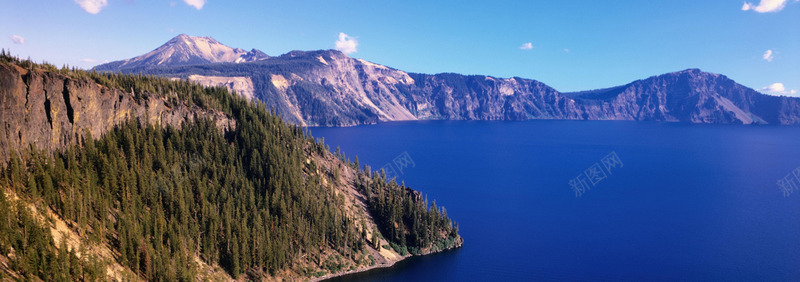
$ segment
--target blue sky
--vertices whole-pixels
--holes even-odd
[[[334,49],[343,32],[351,42],[338,47],[356,49],[348,55],[411,72],[431,73],[450,72],[536,79],[564,92],[615,86],[653,75],[692,68],[726,75],[744,85],[773,94],[800,96],[800,23],[800,0],[710,1],[432,1],[428,0],[380,1],[327,0],[323,1],[161,0],[0,0],[0,46],[20,56],[61,65],[66,64],[87,68],[103,62],[128,58],[149,52],[180,33],[196,36],[210,36],[229,46],[247,49],[256,48],[274,56],[293,50]]]

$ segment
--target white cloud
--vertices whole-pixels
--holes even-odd
[[[82,9],[91,14],[97,14],[106,6],[108,5],[107,0],[75,0],[75,1]]]
[[[9,35],[9,39],[15,44],[24,44],[26,39],[19,35]]]
[[[530,50],[534,48],[532,44],[532,42],[525,42],[527,43],[523,43],[519,48],[519,49],[524,50]]]
[[[759,13],[773,12],[777,12],[781,10],[785,7],[787,0],[760,0],[759,4],[755,5],[749,2],[744,2],[743,6],[742,6],[741,10],[745,11],[752,10]]]
[[[770,62],[774,59],[773,52],[771,49],[769,49],[765,51],[765,52],[762,56],[763,60]]]
[[[762,88],[762,91],[780,93],[785,92],[785,86],[781,83],[774,83],[766,87]]]
[[[89,58],[85,58],[80,60],[83,62],[88,63],[96,63],[97,61],[97,60]]]
[[[338,39],[335,43],[335,49],[340,51],[346,54],[349,54],[357,52],[358,41],[344,33],[340,32],[338,38]]]
[[[563,51],[568,53],[569,51],[570,53],[570,49],[563,49]]]
[[[786,89],[783,83],[774,83],[770,85],[761,89],[761,91],[766,92],[773,94],[776,94],[793,95],[797,94],[797,91],[793,89],[789,90]]]
[[[202,9],[206,2],[206,0],[184,0],[185,3],[197,9],[198,10]]]

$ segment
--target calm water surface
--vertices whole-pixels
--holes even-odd
[[[323,138],[333,148],[339,146],[350,157],[358,155],[360,162],[378,169],[406,152],[414,164],[401,170],[394,164],[398,179],[446,207],[449,215],[458,223],[466,244],[459,250],[401,261],[394,267],[343,277],[349,281],[373,281],[588,280],[800,280],[800,190],[785,197],[776,182],[800,166],[800,127],[706,125],[596,121],[479,122],[462,121],[427,121],[423,122],[401,122],[346,128],[311,128],[312,135]],[[623,166],[602,170],[607,175],[578,198],[568,183],[612,152],[616,153]]]

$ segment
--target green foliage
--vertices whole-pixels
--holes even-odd
[[[97,239],[111,242],[121,253],[120,261],[145,278],[192,279],[196,273],[193,258],[196,253],[209,263],[218,263],[234,276],[251,271],[272,273],[290,266],[300,254],[309,253],[317,257],[321,246],[329,246],[341,254],[352,254],[362,247],[353,224],[338,207],[343,206],[343,200],[321,186],[319,177],[311,176],[308,182],[303,180],[303,167],[305,139],[301,130],[283,123],[275,116],[251,108],[242,111],[236,131],[224,135],[208,120],[186,124],[183,129],[145,127],[133,121],[123,125],[100,139],[86,144],[77,150],[68,150],[58,155],[55,161],[42,155],[32,155],[27,176],[31,183],[25,193],[33,196],[33,189],[42,190],[42,196],[53,209],[86,230],[96,230],[94,236],[106,235]],[[60,184],[53,188],[47,188],[53,181]],[[63,163],[63,169],[53,163]]]
[[[221,111],[236,121],[235,131],[221,132],[211,120],[200,119],[185,123],[182,128],[161,128],[129,121],[96,140],[89,134],[81,146],[72,147],[52,155],[32,151],[19,156],[12,154],[11,160],[0,176],[6,186],[32,201],[41,201],[69,222],[91,241],[111,244],[119,253],[117,260],[146,280],[193,280],[197,273],[195,256],[209,264],[218,264],[234,277],[244,274],[253,277],[299,266],[298,261],[310,262],[331,271],[353,267],[352,261],[366,261],[364,224],[346,216],[344,199],[323,183],[323,177],[335,178],[334,184],[339,185],[339,167],[320,175],[316,162],[305,162],[314,155],[328,156],[330,148],[320,140],[316,141],[301,128],[286,123],[260,103],[253,103],[229,93],[222,87],[207,88],[187,81],[176,81],[152,76],[89,72],[65,67],[57,72],[76,78],[90,79],[102,85],[131,92],[138,97],[160,95],[171,103]],[[399,249],[425,249],[441,238],[457,238],[457,230],[440,208],[430,207],[410,190],[368,172],[358,171],[357,184],[367,197],[369,208],[385,238]],[[53,71],[50,67],[11,57],[2,51],[0,62]],[[49,270],[46,262],[29,261],[30,268]],[[18,228],[22,223],[10,227],[0,224],[0,229]]]
[[[7,198],[4,191],[0,188],[0,239],[0,253],[7,256],[10,261],[9,268],[19,274],[26,280],[43,280],[48,281],[57,280],[62,281],[73,280],[96,281],[104,279],[105,266],[90,255],[80,259],[73,250],[68,249],[63,239],[60,247],[56,247],[49,228],[35,218],[27,206],[21,200],[14,203]]]
[[[435,201],[429,206],[427,201],[422,199],[421,195],[417,192],[400,185],[393,181],[388,182],[384,173],[372,173],[370,179],[367,173],[360,175],[358,186],[363,194],[367,197],[371,214],[375,219],[380,231],[390,243],[392,249],[403,255],[410,253],[415,254],[422,254],[428,252],[442,250],[453,247],[459,242],[458,228],[447,215],[445,208],[437,208]],[[444,242],[445,246],[440,246],[440,242]]]

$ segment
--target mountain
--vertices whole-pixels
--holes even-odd
[[[315,51],[295,51],[263,61],[239,64],[218,64],[153,68],[146,72],[151,74],[192,79],[200,77],[222,80],[245,77],[251,80],[255,98],[261,100],[288,121],[298,124],[313,126],[345,126],[390,121],[426,119],[485,119],[492,120],[542,118],[562,118],[569,115],[569,110],[563,101],[560,109],[544,102],[568,100],[556,91],[541,82],[517,78],[503,79],[481,76],[464,76],[456,74],[425,75],[409,73],[360,59],[355,59],[335,50]]]
[[[197,37],[180,34],[154,50],[146,54],[129,59],[120,61],[115,61],[97,66],[95,69],[99,71],[119,71],[123,69],[127,70],[138,71],[160,66],[196,65],[201,64],[227,62],[237,63],[257,61],[269,58],[269,56],[261,51],[254,49],[250,51],[246,51],[242,49],[229,47],[209,37]]]
[[[347,126],[388,121],[440,119],[453,120],[519,120],[544,119],[664,121],[669,122],[800,125],[800,98],[768,96],[739,84],[725,76],[692,69],[660,75],[611,88],[571,93],[562,93],[538,81],[516,77],[512,78],[500,78],[478,75],[467,76],[453,73],[431,74],[409,73],[360,59],[356,59],[334,50],[315,51],[293,51],[280,56],[258,61],[237,64],[225,63],[150,67],[144,72],[168,77],[189,79],[207,85],[224,86],[251,99],[261,100],[286,120],[295,124],[311,126]],[[122,72],[136,72],[137,69],[122,67]]]
[[[344,157],[299,127],[287,123],[261,105],[229,93],[224,87],[205,87],[191,82],[148,76],[89,72],[24,61],[0,52],[0,276],[15,280],[95,280],[301,280],[318,279],[379,267],[385,267],[413,255],[422,255],[459,247],[463,243],[457,227],[446,214],[415,191]]]
[[[687,69],[687,70],[660,75],[637,81],[621,86],[598,90],[564,94],[582,106],[582,114],[585,119],[640,120],[680,122],[706,123],[761,124],[774,124],[795,125],[800,124],[800,98],[784,97],[765,95],[739,84],[723,75],[703,72],[698,69]]]

